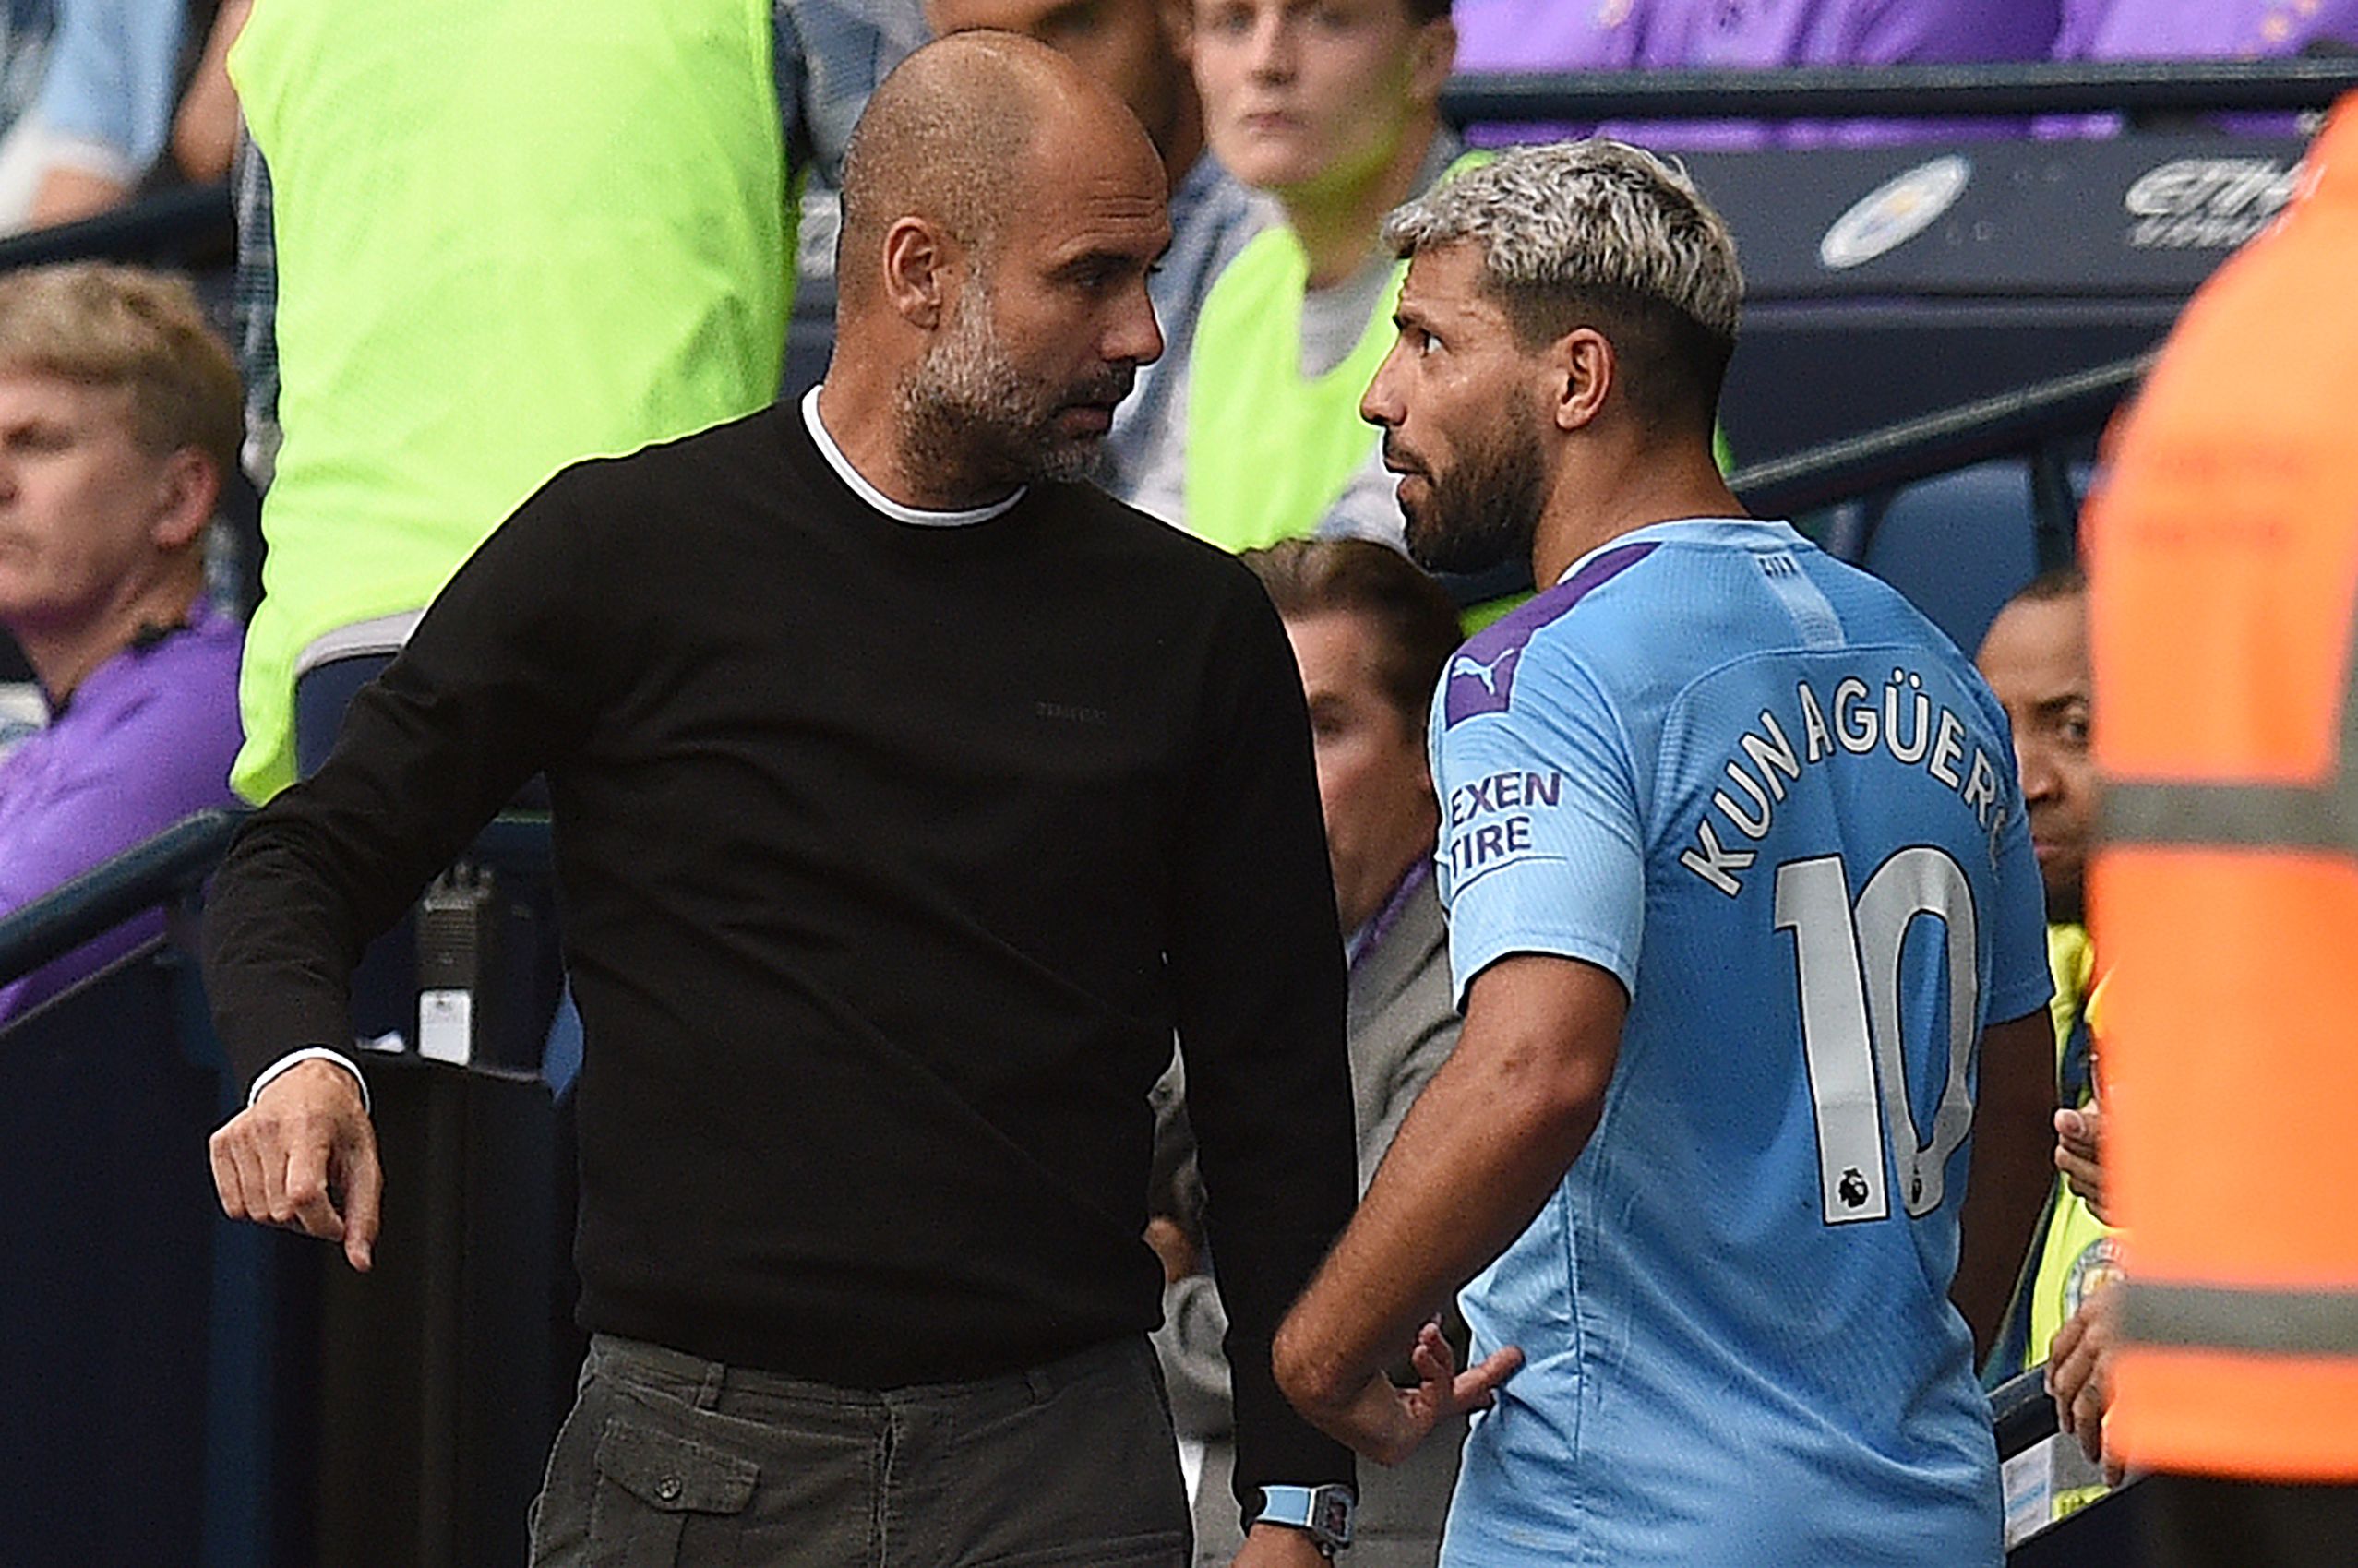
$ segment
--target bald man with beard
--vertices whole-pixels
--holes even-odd
[[[1161,1267],[1143,1242],[1152,1087],[1177,1031],[1185,1052],[1237,1365],[1238,1500],[1254,1524],[1239,1563],[1308,1568],[1321,1554],[1287,1500],[1339,1498],[1351,1461],[1286,1406],[1268,1370],[1275,1324],[1350,1209],[1355,1177],[1341,953],[1299,686],[1278,619],[1243,567],[1080,484],[1135,372],[1160,351],[1145,277],[1169,235],[1155,151],[1127,110],[1051,50],[1003,34],[969,34],[914,54],[875,94],[847,161],[835,364],[812,395],[693,437],[562,472],[494,533],[354,708],[334,759],[252,820],[221,875],[207,923],[208,975],[221,1035],[255,1087],[212,1145],[225,1210],[337,1241],[354,1269],[372,1265],[383,1184],[360,1074],[341,1051],[349,960],[534,772],[550,779],[566,953],[584,1023],[578,1257],[592,1351],[534,1516],[535,1565],[647,1559],[683,1563],[1184,1565],[1189,1515],[1147,1332],[1159,1317]]]

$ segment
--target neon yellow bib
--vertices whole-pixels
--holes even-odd
[[[1236,552],[1312,533],[1368,457],[1378,435],[1359,415],[1359,402],[1395,335],[1391,317],[1406,266],[1396,265],[1367,328],[1348,355],[1322,376],[1305,378],[1300,372],[1302,307],[1308,277],[1307,256],[1290,230],[1276,227],[1254,237],[1226,268],[1208,294],[1199,317],[1188,391],[1185,519],[1190,532]]]
[[[1396,263],[1361,338],[1342,362],[1314,378],[1301,375],[1302,313],[1309,275],[1308,257],[1291,230],[1277,226],[1256,236],[1228,264],[1207,294],[1198,318],[1188,388],[1185,520],[1189,532],[1236,552],[1312,533],[1370,456],[1379,437],[1359,414],[1359,402],[1395,337],[1391,317],[1407,266]],[[1459,158],[1441,178],[1445,179],[1490,156],[1477,151]]]
[[[265,509],[265,595],[249,629],[240,695],[247,737],[233,780],[257,800],[291,782],[293,666],[301,650],[329,630],[422,607],[486,534],[548,476],[571,461],[676,437],[760,407],[775,395],[789,303],[791,242],[768,0],[408,0],[399,6],[273,0],[257,7],[230,60],[244,111],[274,179],[283,444]]]
[[[2054,1336],[2091,1290],[2118,1269],[2110,1229],[2096,1219],[2083,1201],[2059,1177],[2053,1209],[2030,1287],[2030,1317],[2025,1360],[2026,1370],[2045,1364]],[[2077,924],[2052,924],[2048,928],[2049,959],[2056,991],[2051,1008],[2057,1036],[2058,1060],[2084,1008],[2090,1030],[2101,1039],[2102,986],[2096,974],[2094,952],[2084,928]]]

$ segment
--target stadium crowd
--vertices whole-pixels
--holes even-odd
[[[2171,1201],[2221,1179],[2113,1068],[2184,1030],[2137,984],[2226,909],[2232,846],[2352,852],[2329,809],[2181,797],[2339,778],[2343,667],[2319,664],[2320,717],[2268,708],[2251,742],[2221,711],[2349,630],[2337,600],[2304,642],[2260,636],[2278,561],[2228,563],[2197,614],[2169,555],[2191,374],[2123,422],[2077,566],[2017,585],[1970,662],[1897,593],[1736,501],[1715,418],[1744,294],[1733,236],[1667,150],[2118,133],[2119,120],[1450,126],[1441,97],[1457,73],[2291,55],[2358,47],[2358,6],[2337,0],[430,0],[398,7],[16,0],[0,14],[0,225],[84,218],[169,180],[234,180],[241,254],[233,301],[140,269],[82,262],[0,276],[0,611],[39,702],[0,753],[0,913],[211,804],[254,803],[203,921],[208,987],[245,1104],[211,1145],[224,1211],[331,1240],[364,1273],[405,1174],[382,1168],[359,1040],[415,1029],[414,941],[385,934],[491,816],[516,802],[553,816],[565,969],[553,1084],[580,1125],[583,1375],[531,1524],[533,1562],[1186,1564],[1849,1563],[2000,1562],[2005,1504],[1982,1389],[2042,1365],[2067,1439],[2048,1506],[2059,1517],[2158,1467],[2157,1563],[2346,1562],[2358,1520],[2358,1260],[2329,1214],[2279,1252],[2211,1252]],[[2278,278],[2323,347],[2354,350],[2346,300],[2300,291],[2358,257],[2350,111],[2328,124],[2294,208],[2191,307],[2176,354],[2256,383],[2232,341]],[[2330,437],[2270,397],[2186,484],[2239,518],[2230,468],[2264,447],[2315,524],[2294,566],[2347,588],[2358,486]],[[831,365],[806,396],[779,397],[807,186],[839,193]],[[2150,673],[2163,604],[2211,639],[2183,723],[2216,751],[2170,751]],[[239,473],[262,494],[259,604],[208,586],[206,540]],[[2327,1393],[2264,1444],[2262,1403],[2203,1425],[2231,1378],[2292,1360]],[[162,928],[158,916],[0,987],[5,1023]],[[2314,1115],[2281,1164],[2314,1195],[2357,1173]],[[1461,612],[1447,590],[1509,559],[1537,590]],[[2324,1103],[2353,1081],[2292,1024]],[[2328,891],[2268,882],[2346,937]],[[2332,365],[2292,379],[2345,410]],[[2149,895],[2112,928],[2103,889]]]

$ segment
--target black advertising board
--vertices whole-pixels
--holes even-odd
[[[2013,139],[1875,148],[1690,154],[1687,167],[1735,232],[1749,289],[1745,329],[1728,388],[1725,422],[1742,461],[1769,458],[2140,353],[2161,340],[2189,293],[2280,209],[2298,179],[2301,138],[2191,132],[2088,139]]]
[[[2292,189],[2303,143],[2296,138],[2179,135],[2099,139],[1984,141],[1929,147],[1693,155],[1689,170],[1737,233],[1753,297],[1759,301],[1902,295],[2007,297],[2184,295],[2280,209]]]

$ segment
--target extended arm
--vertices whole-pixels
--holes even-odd
[[[349,1044],[348,975],[364,944],[388,926],[533,772],[564,751],[596,702],[593,607],[571,601],[568,554],[591,546],[557,521],[545,490],[487,542],[435,603],[402,655],[354,701],[334,755],[316,777],[282,793],[245,826],[210,892],[204,928],[206,977],[218,1028],[241,1083],[297,1050]],[[341,1241],[354,1267],[368,1267],[379,1183],[374,1138],[357,1082],[340,1066],[310,1060],[275,1078],[212,1138],[212,1164],[224,1212]]]
[[[1977,1362],[1985,1356],[1999,1331],[2053,1179],[2050,1127],[2054,1107],[2054,1035],[2044,1010],[1987,1028],[1981,1042],[1972,1163],[1961,1219],[1960,1252],[1950,1295],[1974,1333]]]
[[[1271,1342],[1282,1316],[1348,1218],[1357,1188],[1351,1095],[1345,1040],[1345,971],[1299,678],[1285,634],[1257,585],[1242,580],[1204,649],[1206,701],[1180,832],[1169,917],[1169,961],[1185,1063],[1187,1106],[1205,1193],[1205,1233],[1229,1323],[1226,1346],[1233,1384],[1238,1502],[1251,1514],[1264,1485],[1350,1484],[1356,1473],[1348,1452],[1304,1421],[1279,1394],[1271,1368]]]
[[[1459,1376],[1425,1326],[1450,1296],[1526,1228],[1579,1155],[1599,1118],[1617,1057],[1627,997],[1611,973],[1581,961],[1526,954],[1503,959],[1475,978],[1458,1047],[1417,1099],[1352,1224],[1280,1332],[1275,1357],[1280,1385],[1312,1421],[1381,1462],[1398,1463],[1442,1416],[1487,1403],[1490,1390],[1519,1364],[1519,1352],[1505,1348]],[[1382,1369],[1413,1343],[1423,1384],[1395,1391]]]

